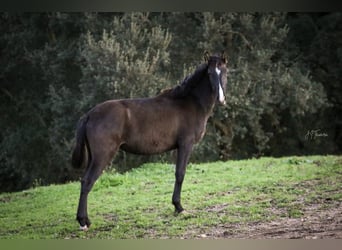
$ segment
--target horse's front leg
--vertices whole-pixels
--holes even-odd
[[[172,200],[172,202],[175,207],[175,211],[176,213],[180,213],[184,210],[181,204],[181,193],[182,185],[184,178],[186,170],[186,168],[192,149],[192,144],[188,144],[188,145],[181,146],[178,148],[177,157],[175,176],[175,182],[173,195]]]

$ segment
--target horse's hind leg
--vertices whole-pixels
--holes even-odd
[[[104,169],[110,162],[116,152],[118,148],[116,145],[112,145],[105,148],[103,144],[101,147],[92,150],[92,155],[91,160],[84,176],[81,181],[81,189],[79,203],[77,213],[77,219],[80,225],[80,230],[87,230],[91,224],[91,223],[88,217],[87,208],[87,201],[88,195],[96,181],[102,173]]]
[[[102,167],[98,165],[95,161],[92,160],[89,165],[84,176],[81,181],[81,189],[79,203],[77,213],[77,219],[79,223],[82,230],[86,230],[89,227],[91,223],[88,217],[87,210],[87,201],[88,195],[97,179],[101,174],[102,170]]]

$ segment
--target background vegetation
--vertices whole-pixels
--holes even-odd
[[[226,51],[229,57],[229,70],[227,92],[227,107],[216,107],[214,115],[210,118],[205,139],[196,147],[191,161],[201,162],[252,157],[313,154],[341,154],[341,121],[342,13],[134,13],[40,13],[0,14],[0,104],[0,191],[10,191],[24,189],[38,184],[59,183],[79,178],[79,174],[70,165],[70,158],[76,124],[80,116],[96,104],[109,99],[153,96],[163,89],[177,84],[202,61],[203,50]],[[172,161],[173,154],[149,157],[133,156],[120,152],[113,162],[113,167],[123,172],[148,161]],[[306,138],[307,131],[317,130],[328,135],[323,137]]]

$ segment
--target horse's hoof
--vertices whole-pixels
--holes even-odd
[[[85,232],[89,230],[87,229],[89,229],[87,225],[83,225],[85,226],[80,226],[80,230]]]
[[[184,210],[178,211],[176,210],[174,213],[175,216],[189,215],[190,213],[188,211]]]
[[[184,212],[184,210],[180,210],[182,211],[175,210],[174,212],[174,216],[177,216]]]
[[[192,213],[186,210],[184,210],[180,212],[179,215],[184,216],[191,216],[192,214]]]
[[[186,210],[181,210],[183,211],[179,212],[179,214],[186,215],[192,214],[190,212]]]
[[[182,219],[186,219],[184,220],[196,217],[194,213],[184,210],[180,212],[179,212],[177,216],[178,217]]]

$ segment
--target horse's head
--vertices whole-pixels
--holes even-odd
[[[220,104],[224,105],[226,104],[225,97],[224,93],[225,93],[227,81],[227,66],[226,68],[227,61],[226,57],[223,52],[221,55],[215,55],[209,56],[206,52],[205,58],[208,64],[208,69],[209,77],[212,89],[215,95],[217,96],[217,100]]]

